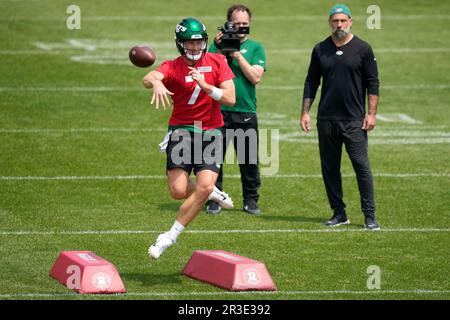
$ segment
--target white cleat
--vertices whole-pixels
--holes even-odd
[[[219,190],[215,185],[214,189],[210,195],[209,194],[208,200],[212,200],[216,202],[223,208],[229,209],[233,208],[233,202],[231,198],[228,194],[224,192]]]
[[[155,243],[149,247],[148,251],[148,255],[150,259],[158,259],[160,256],[164,251],[175,243],[176,242],[172,240],[169,235],[169,232],[165,232],[167,233],[160,234],[157,239]]]

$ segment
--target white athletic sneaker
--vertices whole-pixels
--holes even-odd
[[[160,234],[157,239],[155,243],[151,246],[150,246],[148,250],[148,254],[149,258],[154,259],[158,259],[160,256],[164,251],[175,243],[176,242],[172,240],[169,235],[169,232],[165,232],[167,233]]]
[[[213,192],[209,195],[208,200],[212,200],[217,202],[223,208],[229,209],[233,208],[233,202],[231,198],[228,194],[224,192],[219,190],[215,185],[214,188]]]

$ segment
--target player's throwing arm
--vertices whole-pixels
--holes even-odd
[[[156,109],[159,109],[159,103],[161,102],[162,106],[165,111],[166,107],[166,103],[169,108],[171,105],[168,95],[173,95],[173,93],[166,88],[162,82],[164,78],[163,74],[157,71],[152,71],[146,75],[143,80],[143,83],[146,88],[153,88],[153,93],[151,101],[151,104],[156,103]]]

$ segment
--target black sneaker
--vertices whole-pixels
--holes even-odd
[[[374,216],[366,216],[365,219],[365,224],[364,226],[366,230],[380,230],[380,226],[378,222],[376,220]]]
[[[206,208],[206,212],[210,214],[219,214],[221,210],[221,208],[219,204],[216,202],[211,200],[209,201],[208,202]]]
[[[344,213],[335,213],[332,217],[332,218],[324,222],[325,227],[326,226],[333,227],[350,224],[350,222],[347,218],[346,214]]]
[[[244,204],[243,211],[244,211],[249,214],[256,215],[262,215],[261,210],[260,210],[256,201],[252,199],[245,201]]]

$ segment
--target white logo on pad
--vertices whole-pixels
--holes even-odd
[[[255,269],[248,269],[244,271],[243,276],[245,282],[254,285],[256,285],[260,283],[260,277],[259,272]]]
[[[98,260],[94,257],[93,257],[90,255],[86,253],[77,253],[76,255],[85,261],[89,263],[97,263],[100,261]]]
[[[110,287],[111,283],[111,278],[108,274],[101,272],[97,272],[99,273],[96,273],[92,276],[91,281],[93,286],[101,290],[104,290]]]
[[[228,254],[220,252],[213,252],[213,254],[226,258],[233,261],[241,261],[245,259],[243,259],[238,257],[232,256]]]

